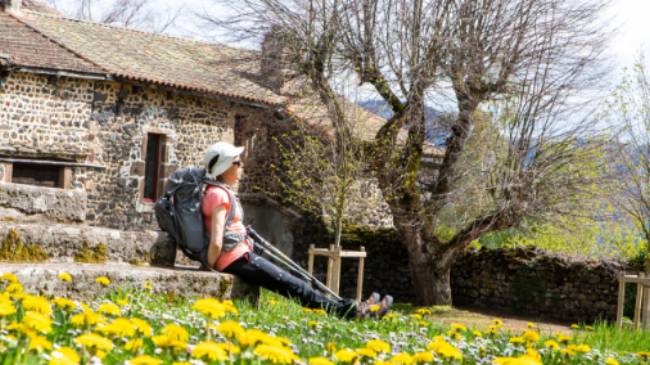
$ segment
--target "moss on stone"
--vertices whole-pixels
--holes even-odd
[[[0,261],[19,262],[42,262],[48,260],[48,253],[37,243],[31,243],[27,244],[18,233],[15,229],[11,229],[4,238],[0,247]]]
[[[84,240],[82,243],[82,247],[74,256],[74,261],[82,263],[103,263],[107,262],[108,250],[106,244],[100,243],[92,247],[91,248],[88,241]]]

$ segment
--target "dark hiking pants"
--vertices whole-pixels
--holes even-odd
[[[310,308],[320,308],[344,318],[351,319],[355,317],[356,313],[356,306],[353,300],[347,299],[337,300],[333,298],[331,299],[323,293],[310,287],[306,281],[296,277],[263,257],[251,252],[238,259],[225,268],[224,272],[232,274],[236,276],[248,284],[260,286],[289,298],[297,298],[300,302],[302,306]]]

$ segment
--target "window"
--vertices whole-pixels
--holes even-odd
[[[50,165],[38,163],[20,162],[14,162],[11,171],[11,182],[14,183],[40,186],[58,188],[64,188],[66,184],[66,170],[65,166],[57,165]]]
[[[162,191],[163,177],[161,171],[161,167],[164,162],[165,135],[153,133],[147,133],[147,137],[145,143],[145,168],[144,185],[143,200],[146,202],[152,202],[156,200]]]
[[[234,142],[235,146],[242,146],[244,143],[244,118],[241,116],[235,116],[234,131]]]

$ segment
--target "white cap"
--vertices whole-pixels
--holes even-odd
[[[203,167],[205,168],[207,177],[214,179],[228,169],[232,164],[236,157],[240,155],[244,151],[244,147],[238,147],[226,142],[217,142],[209,147],[205,152],[202,162]]]

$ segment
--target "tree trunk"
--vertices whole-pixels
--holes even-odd
[[[438,262],[434,260],[424,260],[420,259],[409,253],[409,265],[413,284],[416,296],[416,304],[421,306],[440,305],[452,305],[452,300],[450,282],[450,267],[439,267]]]

